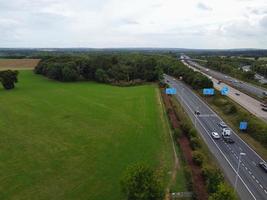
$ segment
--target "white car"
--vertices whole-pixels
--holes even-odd
[[[211,135],[214,139],[220,139],[220,135],[216,132],[212,132]]]

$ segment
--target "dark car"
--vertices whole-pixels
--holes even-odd
[[[260,105],[263,107],[267,107],[267,104],[263,103]]]
[[[223,138],[226,143],[231,144],[235,143],[235,142],[232,138],[228,137],[224,138]]]
[[[266,173],[267,171],[267,163],[265,162],[260,162],[259,165]]]
[[[235,93],[235,95],[240,96],[240,94],[239,93]]]
[[[199,111],[195,111],[195,115],[200,115],[200,112]]]
[[[263,107],[262,110],[266,112],[267,112],[267,108],[265,107]]]

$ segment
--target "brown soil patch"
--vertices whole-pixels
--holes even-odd
[[[201,168],[194,163],[192,159],[192,151],[188,138],[183,134],[177,142],[179,144],[186,161],[192,173],[192,175],[193,189],[195,193],[198,200],[207,200],[208,198],[208,194],[205,186],[205,182],[203,177],[202,174]],[[166,95],[162,89],[162,95],[164,103],[166,107],[168,116],[170,120],[171,124],[173,128],[178,128],[180,127],[180,123],[173,106],[172,103],[170,96]]]
[[[0,70],[13,69],[11,70],[18,69],[16,70],[23,69],[34,69],[37,64],[39,63],[40,59],[0,59]]]

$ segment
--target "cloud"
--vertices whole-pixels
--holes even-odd
[[[0,47],[97,47],[101,48],[106,47],[178,47],[201,48],[242,48],[240,47],[266,48],[267,39],[266,32],[267,23],[266,15],[267,8],[263,0],[244,1],[234,0],[206,0],[198,3],[194,0],[181,1],[173,0],[138,0],[132,1],[116,0],[9,0],[0,0]]]
[[[208,6],[201,2],[200,1],[197,5],[197,9],[198,8],[201,10],[207,11],[211,11],[212,9],[212,8]]]

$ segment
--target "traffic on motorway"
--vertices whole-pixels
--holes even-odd
[[[259,97],[267,96],[267,90],[263,88],[257,87],[251,84],[244,82],[243,82],[232,77],[224,74],[220,72],[212,70],[202,66],[199,64],[193,61],[192,61],[190,57],[185,55],[182,55],[182,58],[188,62],[188,64],[189,64],[203,71],[205,71],[205,73],[217,79],[225,82],[233,86],[246,92],[246,93],[255,95]]]
[[[224,123],[222,119],[187,86],[180,81],[167,75],[164,75],[165,81],[170,87],[175,88],[177,92],[175,96],[181,103],[185,110],[188,114],[195,126],[212,153],[216,158],[225,175],[237,192],[241,199],[252,199],[267,200],[267,177],[266,162],[235,133],[228,125]]]

